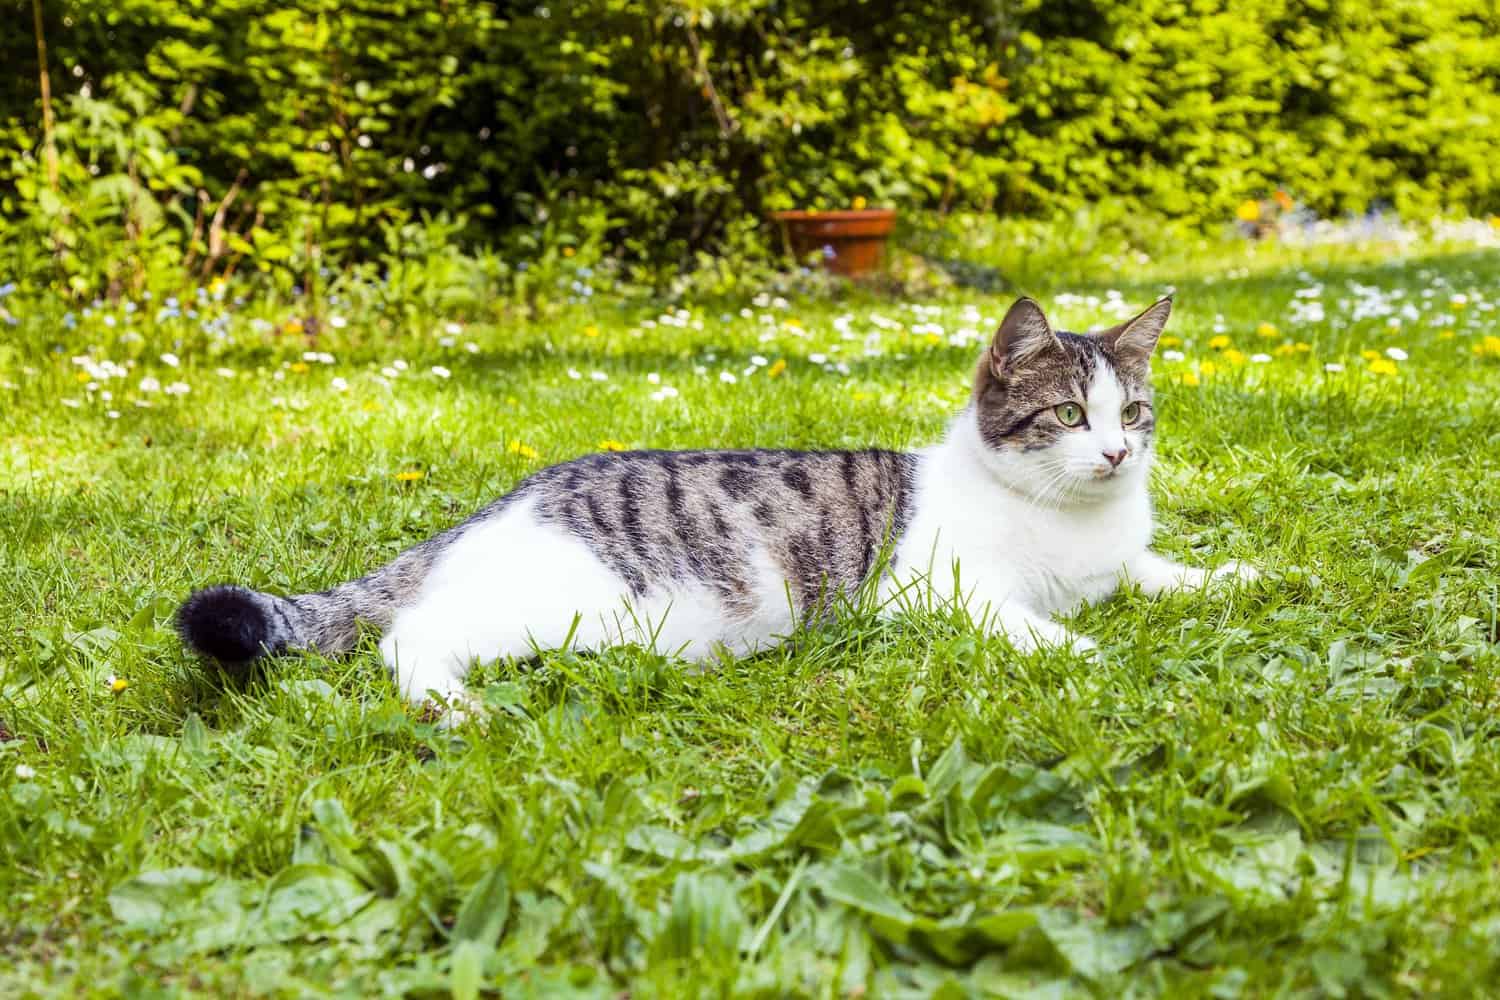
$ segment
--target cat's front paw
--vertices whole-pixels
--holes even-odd
[[[1213,570],[1209,578],[1211,583],[1248,583],[1258,579],[1261,575],[1260,571],[1253,566],[1240,560],[1232,560]]]

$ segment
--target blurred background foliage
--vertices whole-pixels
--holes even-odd
[[[909,216],[1069,221],[1082,211],[1131,235],[1132,219],[1168,220],[1182,231],[1222,225],[1242,202],[1282,189],[1323,217],[1387,207],[1405,217],[1500,210],[1500,9],[1490,0],[990,0],[735,0],[545,0],[529,4],[468,0],[0,0],[8,28],[0,40],[0,188],[0,279],[88,300],[257,275],[315,301],[331,274],[368,273],[400,285],[407,264],[420,260],[427,298],[482,280],[533,295],[613,281],[669,290],[690,274],[712,287],[734,284],[745,262],[769,261],[777,247],[763,216],[773,209],[893,205]]]

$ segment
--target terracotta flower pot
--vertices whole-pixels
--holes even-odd
[[[794,256],[800,261],[816,252],[827,270],[849,277],[858,277],[878,269],[897,214],[889,208],[839,211],[787,211],[772,213],[782,228],[785,240]]]

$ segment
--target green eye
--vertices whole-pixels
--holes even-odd
[[[1125,424],[1132,424],[1136,422],[1140,416],[1141,410],[1140,404],[1136,402],[1132,402],[1125,406],[1122,412],[1122,417]]]
[[[1063,425],[1070,427],[1075,427],[1082,423],[1084,415],[1083,409],[1076,403],[1069,402],[1058,405],[1055,409],[1056,416]]]

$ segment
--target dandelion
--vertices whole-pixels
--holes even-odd
[[[1473,346],[1473,352],[1478,358],[1489,360],[1500,360],[1500,336],[1492,335],[1485,335],[1481,341]]]
[[[590,324],[584,327],[584,335],[591,338],[597,338],[600,333],[599,329],[596,325]]]
[[[425,478],[425,471],[412,469],[414,470],[407,470],[397,473],[394,478],[400,482],[414,482]]]
[[[1183,385],[1193,387],[1200,385],[1200,379],[1198,375],[1191,371],[1184,371],[1178,377],[1178,381]]]
[[[310,371],[310,367],[306,362],[298,361],[290,364],[289,370],[297,374],[301,374]]]
[[[1409,356],[1406,351],[1398,347],[1388,347],[1385,352],[1386,356],[1393,361],[1402,362],[1408,360]]]
[[[767,371],[768,377],[774,378],[784,373],[787,368],[787,362],[783,359],[776,359],[770,366]]]
[[[510,443],[507,449],[508,453],[519,455],[524,458],[529,459],[535,459],[539,457],[539,452],[534,448],[513,440]]]
[[[1395,362],[1385,358],[1378,358],[1369,362],[1369,369],[1373,374],[1391,376],[1398,374],[1398,368]]]
[[[626,451],[628,446],[624,443],[614,439],[606,439],[600,442],[599,446],[603,451],[618,452]]]
[[[1164,348],[1174,348],[1181,347],[1183,343],[1182,339],[1175,336],[1168,335],[1162,336],[1159,340],[1159,345]]]
[[[576,252],[574,248],[570,246],[566,246],[562,248],[562,253],[565,258],[570,258],[574,256]]]
[[[303,332],[303,322],[299,319],[290,319],[283,324],[282,328],[282,332],[288,334],[299,334]]]
[[[130,686],[129,681],[122,677],[111,674],[106,679],[106,685],[109,691],[114,694],[119,694],[123,692]]]
[[[451,371],[445,367],[440,365],[435,365],[430,368],[432,374],[441,379],[447,379],[451,377]]]
[[[14,773],[19,780],[30,780],[36,777],[36,770],[31,766],[23,763],[16,765]]]
[[[380,412],[383,408],[382,404],[377,401],[368,401],[361,406],[361,411],[368,413]]]
[[[1246,200],[1239,205],[1236,211],[1236,215],[1239,220],[1243,222],[1252,223],[1258,221],[1260,217],[1260,206],[1258,202],[1254,200]]]
[[[1256,328],[1256,333],[1259,337],[1268,339],[1275,338],[1279,333],[1278,329],[1275,325],[1268,322],[1260,322]]]
[[[1371,349],[1364,349],[1359,353],[1364,360],[1371,362],[1378,360],[1381,356],[1379,352]]]
[[[1210,377],[1218,372],[1218,367],[1213,361],[1202,361],[1199,366],[1199,373],[1204,377]]]
[[[1246,355],[1239,351],[1231,348],[1224,351],[1222,355],[1223,359],[1230,365],[1239,366],[1244,364],[1247,360]]]
[[[1208,341],[1208,345],[1211,349],[1218,350],[1223,350],[1229,347],[1231,340],[1227,335],[1219,335],[1212,338]]]

